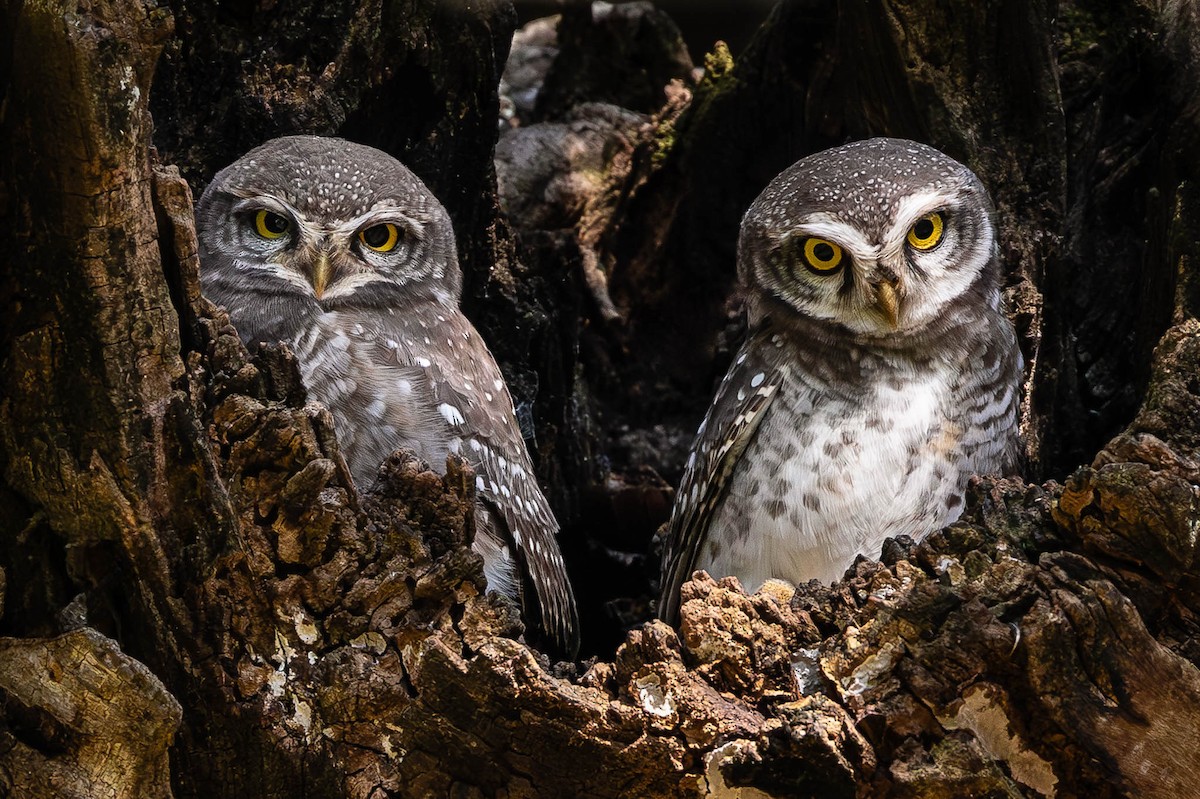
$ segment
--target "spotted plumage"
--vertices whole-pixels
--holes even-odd
[[[295,351],[307,391],[332,410],[340,443],[358,487],[370,487],[383,460],[396,448],[410,448],[440,471],[450,453],[462,456],[475,469],[478,507],[474,548],[482,555],[489,588],[522,600],[527,623],[551,638],[563,653],[573,654],[578,644],[577,614],[556,539],[558,525],[538,485],[505,382],[485,343],[458,307],[462,282],[450,220],[442,205],[410,171],[382,151],[336,139],[300,136],[270,140],[217,174],[197,205],[203,291],[212,301],[225,306],[245,343],[284,341]]]
[[[693,445],[668,526],[659,613],[669,621],[678,617],[680,585],[698,568],[718,576],[735,575],[751,592],[771,578],[793,582],[838,580],[859,553],[877,558],[884,538],[904,534],[918,539],[956,519],[962,513],[962,494],[969,476],[1015,469],[1020,453],[1017,418],[1022,361],[1012,326],[1000,309],[1000,273],[990,201],[974,173],[928,146],[896,139],[872,139],[839,147],[802,159],[775,179],[749,208],[743,221],[738,251],[739,277],[745,292],[750,332],[716,394]]]

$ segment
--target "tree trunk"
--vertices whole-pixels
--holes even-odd
[[[778,5],[738,60],[715,44],[698,79],[674,23],[647,4],[565,6],[561,20],[520,37],[501,99],[496,94],[517,15],[506,2],[224,4],[46,0],[7,4],[0,38],[0,796],[293,797],[463,796],[1172,797],[1189,796],[1200,759],[1200,562],[1200,284],[1197,280],[1200,20],[1189,4],[867,2],[799,0]],[[1027,475],[973,483],[963,520],[921,542],[889,541],[880,562],[861,560],[833,587],[748,596],[730,578],[687,583],[678,631],[650,618],[657,561],[652,544],[695,428],[742,332],[733,286],[736,231],[743,210],[774,175],[807,152],[870,134],[920,138],[972,166],[995,196],[1009,302],[1029,365],[1022,421],[1031,453]],[[294,359],[279,346],[246,352],[224,312],[200,297],[192,197],[218,169],[264,138],[297,131],[345,136],[393,152],[424,180],[452,213],[466,277],[465,309],[491,345],[512,388],[544,484],[564,527],[563,549],[581,604],[588,661],[555,664],[523,643],[516,609],[489,594],[470,544],[474,480],[463,465],[439,475],[405,452],[389,458],[379,490],[359,497],[350,489],[328,411],[307,401]]]

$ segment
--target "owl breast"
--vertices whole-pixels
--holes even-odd
[[[738,470],[731,478],[726,497],[717,509],[695,565],[716,574],[735,574],[749,592],[758,589],[767,578],[781,578],[797,584],[814,578],[826,583],[838,580],[859,553],[878,558],[884,538],[905,534],[918,539],[960,517],[963,491],[971,474],[997,472],[1007,467],[1016,443],[1016,400],[1013,380],[1000,379],[1001,363],[992,363],[996,389],[977,402],[987,380],[964,379],[961,364],[850,352],[853,362],[841,368],[874,375],[870,381],[836,379],[804,368],[804,358],[794,358],[797,367],[789,370],[743,459],[756,468]]]
[[[331,311],[314,314],[309,327],[288,340],[296,353],[304,383],[313,399],[333,409],[339,440],[357,484],[366,488],[373,482],[380,463],[397,448],[409,449],[440,471],[444,466],[453,438],[449,426],[426,397],[432,394],[426,369],[405,352],[405,345],[413,340],[381,330],[379,318],[363,318],[356,311]]]

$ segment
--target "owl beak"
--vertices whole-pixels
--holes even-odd
[[[897,328],[899,324],[899,299],[894,281],[879,282],[875,287],[876,291],[875,306],[893,328]]]
[[[333,270],[328,254],[324,252],[320,252],[316,256],[313,262],[310,278],[313,288],[316,299],[322,299],[324,294],[328,287]]]

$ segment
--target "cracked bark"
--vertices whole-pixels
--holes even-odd
[[[350,2],[236,11],[120,0],[80,5],[58,2],[8,4],[0,33],[0,306],[0,794],[19,796],[564,796],[1177,797],[1188,793],[1200,750],[1197,527],[1200,523],[1200,329],[1194,264],[1197,18],[1185,3],[1157,11],[1138,3],[986,6],[936,26],[938,4],[782,4],[736,64],[715,50],[699,83],[679,74],[678,42],[668,25],[606,20],[599,34],[577,8],[559,33],[573,52],[548,84],[543,135],[584,138],[585,155],[524,176],[569,189],[532,206],[524,188],[506,198],[516,234],[501,215],[490,169],[499,70],[514,16],[505,4],[380,6]],[[729,295],[737,217],[768,179],[801,154],[845,138],[880,133],[920,137],[971,163],[995,193],[1011,301],[1031,363],[1026,412],[1038,484],[1010,478],[973,484],[963,520],[918,544],[900,539],[834,586],[747,597],[733,581],[702,578],[686,585],[679,631],[646,619],[645,553],[688,442],[739,328]],[[403,453],[388,460],[376,494],[351,496],[327,410],[307,403],[292,356],[278,347],[246,353],[224,314],[199,297],[190,189],[259,138],[299,130],[350,135],[395,152],[427,180],[453,213],[469,280],[468,305],[528,411],[540,472],[572,538],[565,547],[577,576],[603,562],[603,579],[580,578],[593,613],[593,661],[555,665],[520,642],[516,611],[483,591],[478,559],[468,548],[473,479],[456,463],[442,477]],[[621,90],[595,69],[615,52],[657,83]],[[617,314],[592,301],[599,268]]]

